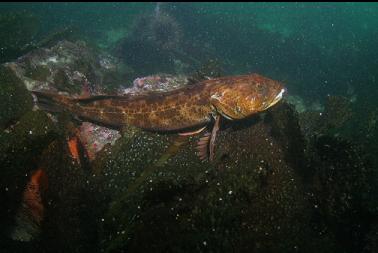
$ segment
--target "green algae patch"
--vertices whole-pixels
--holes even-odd
[[[25,68],[25,76],[34,80],[41,81],[46,81],[47,79],[51,74],[49,68],[45,66],[41,65],[32,66],[30,63],[27,66],[26,70]]]
[[[0,132],[0,159],[2,166],[1,172],[3,176],[6,175],[10,176],[14,173],[18,174],[22,174],[33,169],[33,166],[38,162],[39,156],[42,151],[58,134],[57,130],[53,123],[44,112],[38,111],[30,111],[21,117],[21,118],[12,128],[7,131]]]
[[[0,66],[0,124],[0,128],[5,128],[12,124],[24,114],[32,108],[33,104],[32,97],[20,79],[16,77],[12,70],[4,66]]]

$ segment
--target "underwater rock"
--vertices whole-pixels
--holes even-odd
[[[188,78],[183,75],[177,75],[175,76],[167,74],[157,74],[149,76],[137,78],[133,81],[133,86],[130,88],[122,89],[118,92],[121,94],[137,94],[145,92],[164,92],[175,89],[181,88],[188,84]]]
[[[6,128],[13,124],[24,114],[31,109],[33,105],[32,101],[32,97],[25,87],[22,82],[10,69],[3,66],[0,66],[0,125],[0,129]]]
[[[225,71],[220,60],[213,58],[215,59],[211,59],[206,62],[197,70],[194,73],[190,75],[189,80],[192,84],[200,81],[212,78],[217,78],[223,76],[225,76]]]
[[[1,97],[4,96],[0,103],[1,108],[7,108],[0,113],[0,126],[5,127],[15,121],[20,115],[33,106],[31,94],[26,90],[50,90],[54,92],[64,92],[74,95],[83,95],[96,94],[111,90],[116,91],[121,83],[124,84],[123,76],[126,70],[122,64],[118,64],[116,59],[107,54],[95,52],[95,51],[82,42],[73,43],[68,41],[61,41],[49,48],[40,48],[32,51],[13,62],[7,63],[2,66],[0,72],[1,76],[0,81],[3,87],[0,91]],[[80,128],[83,141],[89,151],[92,159],[94,155],[104,144],[114,142],[119,136],[118,132],[102,127],[83,123]]]
[[[316,230],[323,234],[328,233],[333,234],[338,243],[338,247],[334,252],[362,252],[365,238],[369,230],[371,222],[374,220],[377,214],[376,187],[376,171],[367,160],[362,149],[356,145],[339,137],[334,137],[325,135],[312,140],[311,151],[308,153],[312,155],[312,182],[308,184],[309,194],[312,204],[315,208]]]
[[[103,149],[104,146],[108,144],[113,145],[117,139],[121,137],[119,131],[110,129],[103,127],[87,122],[83,122],[79,128],[79,137],[82,143],[85,147],[89,157],[90,161],[94,160],[98,152]]]
[[[17,224],[22,227],[24,223],[24,230],[20,229],[16,230],[23,233],[13,234],[17,240],[27,241],[37,234],[32,220],[29,224],[29,219],[21,213],[20,219],[15,217],[22,205],[26,205],[33,206],[35,202],[32,200],[33,192],[24,191],[33,171],[39,168],[38,165],[43,151],[50,142],[56,138],[59,134],[58,130],[44,112],[37,112],[29,111],[22,116],[19,121],[6,130],[0,133],[0,161],[1,165],[0,174],[0,199],[2,199],[2,204],[3,208],[0,209],[0,222],[1,226],[0,233],[3,238],[10,238]],[[37,207],[35,215],[30,216],[38,217],[38,209]],[[26,227],[30,225],[30,230]]]
[[[127,36],[121,39],[116,45],[113,50],[114,54],[120,58],[134,69],[136,76],[143,76],[160,72],[176,74],[181,74],[188,73],[194,66],[198,66],[200,62],[191,54],[185,51],[187,47],[183,45],[184,32],[181,28],[180,24],[172,16],[165,12],[161,11],[157,13],[140,15],[136,20]]]
[[[378,223],[375,221],[372,225],[371,231],[369,233],[366,238],[367,243],[364,249],[366,252],[373,253],[378,252]]]
[[[331,129],[336,129],[341,127],[352,117],[353,113],[351,109],[351,104],[350,100],[344,97],[338,96],[329,96],[326,102],[324,114],[321,116],[324,116],[323,119],[326,123],[326,128]]]
[[[311,111],[320,112],[324,110],[324,107],[318,102],[312,102],[311,104],[307,102],[306,104],[305,100],[301,97],[296,95],[289,95],[285,97],[285,100],[289,103],[294,105],[297,112],[302,113],[307,111]]]
[[[306,137],[310,138],[311,136],[318,135],[336,133],[341,130],[345,125],[351,118],[353,114],[351,108],[351,102],[347,98],[339,96],[328,96],[326,102],[325,107],[323,112],[315,111],[306,111],[300,114],[300,124],[303,132]]]
[[[136,252],[197,251],[309,252],[357,252],[361,249],[377,210],[374,199],[374,170],[358,147],[340,138],[323,135],[308,142],[302,135],[298,120],[298,115],[290,104],[281,103],[264,114],[241,121],[229,121],[222,119],[221,130],[217,138],[214,163],[201,162],[196,155],[195,149],[199,136],[179,137],[137,131],[117,141],[114,147],[103,150],[101,159],[95,160],[97,176],[110,204],[100,222],[101,249],[106,252]]]
[[[4,64],[13,70],[17,77],[23,81],[28,90],[42,90],[61,91],[73,94],[80,95],[84,89],[93,94],[99,93],[103,90],[118,88],[121,80],[127,69],[118,67],[116,59],[104,53],[96,53],[81,40],[75,43],[64,40],[49,48],[40,48],[34,50],[12,62]]]
[[[41,247],[47,251],[70,252],[87,252],[95,250],[97,244],[96,235],[92,230],[96,230],[97,211],[101,210],[101,204],[97,202],[97,198],[101,193],[94,190],[95,186],[91,185],[89,180],[91,175],[89,168],[84,166],[75,159],[70,152],[69,146],[65,138],[57,138],[46,147],[42,155],[41,161],[39,165],[44,168],[47,176],[49,185],[48,189],[44,194],[45,213],[39,243]]]
[[[104,170],[97,176],[105,178],[103,184],[112,201],[106,214],[103,218],[100,236],[104,252],[189,251],[216,251],[302,252],[309,249],[314,253],[323,248],[322,243],[325,239],[314,234],[311,230],[310,218],[311,214],[304,192],[301,177],[297,172],[305,158],[303,152],[304,146],[296,117],[293,110],[286,105],[282,105],[270,111],[263,117],[254,117],[244,122],[230,122],[225,120],[216,142],[216,155],[214,163],[203,162],[196,156],[195,149],[199,136],[187,138],[153,134],[146,132],[137,132],[133,138],[121,138],[113,148],[104,153],[105,159],[97,165]],[[298,151],[293,157],[287,156],[293,149]]]

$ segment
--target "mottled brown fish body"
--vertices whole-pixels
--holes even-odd
[[[195,129],[204,126],[210,122],[212,113],[218,112],[229,118],[239,118],[257,112],[262,108],[262,104],[271,102],[282,87],[278,82],[269,79],[256,74],[248,75],[218,78],[201,82],[197,84],[166,92],[157,93],[157,92],[140,95],[108,96],[96,96],[78,99],[59,95],[55,95],[38,92],[34,92],[38,97],[51,98],[64,109],[84,120],[118,129],[126,125],[138,127],[146,130],[161,131],[179,131],[187,129]],[[251,105],[249,100],[254,100],[257,108],[243,108]],[[239,111],[244,114],[235,114]]]
[[[121,127],[125,125],[130,125],[148,130],[161,131],[172,131],[204,125],[211,120],[210,116],[211,110],[208,97],[205,93],[209,94],[208,87],[200,85],[194,85],[182,89],[161,93],[154,93],[142,95],[136,95],[101,97],[77,100],[76,104],[79,105],[72,111],[83,119],[94,120],[107,125],[112,125],[115,127]]]

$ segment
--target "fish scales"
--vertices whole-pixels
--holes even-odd
[[[281,99],[284,88],[280,83],[257,74],[224,77],[208,80],[192,85],[166,92],[149,92],[139,95],[103,95],[80,99],[59,95],[40,92],[33,92],[38,96],[49,97],[57,104],[67,111],[86,121],[104,125],[119,129],[126,125],[130,125],[147,130],[168,132],[173,131],[183,131],[203,127],[210,123],[215,115],[221,115],[229,119],[240,119],[267,109]]]

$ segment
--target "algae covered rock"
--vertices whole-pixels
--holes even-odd
[[[133,177],[117,187],[125,188],[113,196],[109,209],[104,216],[100,235],[103,249],[107,252],[142,252],[151,251],[158,252],[219,251],[300,252],[308,248],[309,243],[314,252],[322,247],[321,244],[325,239],[315,236],[311,229],[311,213],[304,193],[301,177],[296,173],[303,158],[299,149],[304,148],[297,123],[292,109],[282,106],[268,113],[263,119],[257,116],[245,122],[225,122],[216,142],[216,157],[214,163],[201,162],[195,154],[195,147],[198,137],[192,137],[187,141],[178,139],[169,141],[167,137],[141,133],[119,152],[114,153],[106,166],[107,174],[115,173],[119,176],[128,173]],[[298,151],[297,161],[288,156],[290,147],[295,146]],[[113,185],[117,180],[113,175],[105,181]],[[167,155],[168,150],[174,151],[174,155]],[[288,117],[280,117],[280,113]],[[158,162],[165,157],[164,162]],[[285,136],[277,134],[282,132]]]
[[[377,171],[370,164],[363,153],[361,147],[339,137],[322,136],[313,140],[312,161],[313,165],[313,180],[310,186],[311,200],[315,209],[315,216],[318,220],[317,229],[320,233],[328,233],[333,234],[338,241],[338,247],[335,251],[342,252],[355,252],[359,251],[363,248],[365,237],[368,233],[371,221],[373,221],[377,214],[376,187],[376,175]]]
[[[353,112],[351,106],[351,102],[347,98],[340,96],[328,96],[323,111],[319,111],[311,110],[300,113],[300,124],[303,132],[305,136],[309,138],[315,135],[332,134],[346,133],[347,125],[350,121],[353,115]]]
[[[14,123],[25,113],[31,109],[33,105],[32,97],[26,88],[23,83],[9,68],[0,65],[0,109],[1,107],[0,116],[0,129],[5,128]]]
[[[46,212],[42,226],[42,231],[39,242],[42,247],[48,251],[73,252],[84,252],[93,251],[96,247],[96,234],[92,230],[96,230],[97,210],[100,210],[100,206],[96,199],[98,192],[93,192],[88,180],[90,176],[89,169],[73,157],[65,138],[57,138],[46,147],[42,155],[40,165],[46,172],[48,179],[48,188],[44,195],[44,201]]]
[[[58,136],[58,132],[50,119],[42,112],[37,112],[29,111],[21,117],[19,121],[10,128],[0,133],[0,161],[1,165],[0,174],[0,197],[2,200],[2,207],[0,213],[0,222],[2,225],[0,232],[4,238],[8,238],[13,224],[15,214],[18,208],[21,204],[21,199],[24,189],[32,171],[38,168],[38,165],[41,159],[41,155],[46,146]]]
[[[87,92],[98,93],[104,90],[109,91],[116,89],[127,80],[125,77],[129,70],[121,64],[113,57],[103,52],[97,52],[96,49],[89,46],[83,41],[69,42],[71,41],[62,40],[51,46],[38,48],[31,51],[14,61],[4,64],[8,67],[12,69],[17,77],[21,79],[25,86],[30,90],[38,90],[42,89],[54,91],[54,92],[61,91],[71,94],[80,94],[84,89]]]

